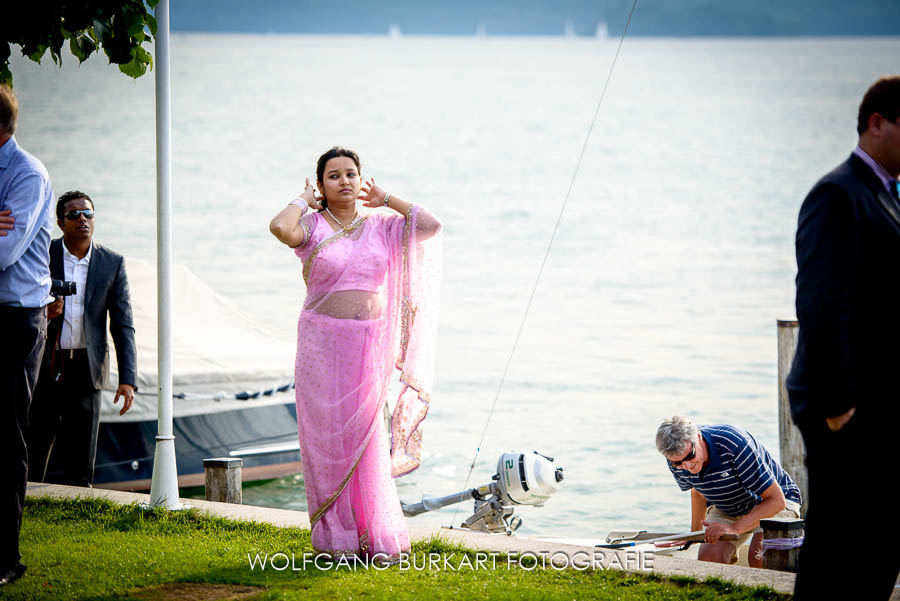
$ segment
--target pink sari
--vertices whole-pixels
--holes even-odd
[[[294,251],[303,260],[307,295],[298,325],[298,349],[295,367],[297,413],[301,455],[314,549],[325,553],[397,556],[409,548],[409,538],[393,479],[418,468],[422,438],[420,425],[427,413],[430,400],[440,263],[440,223],[422,208],[414,205],[407,216],[376,213],[365,216],[346,229],[334,232],[319,212],[301,218],[306,240]],[[384,426],[383,414],[393,369],[399,370],[402,390],[392,414],[390,440]]]

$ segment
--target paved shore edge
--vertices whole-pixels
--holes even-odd
[[[595,557],[595,553],[602,552],[604,567],[611,569],[626,569],[633,572],[651,572],[658,575],[688,577],[703,580],[714,577],[747,586],[767,586],[779,592],[793,592],[795,575],[791,573],[712,563],[654,555],[649,559],[650,566],[645,565],[645,558],[636,559],[634,551],[601,549],[499,534],[487,534],[451,529],[420,526],[408,519],[410,536],[414,540],[428,539],[436,535],[476,550],[490,553],[515,554],[522,558],[529,557],[529,566],[534,564],[538,557],[556,558],[589,557]],[[283,527],[310,528],[307,512],[264,507],[223,503],[192,499],[182,499],[184,503],[208,515],[229,519],[266,523]],[[26,497],[81,498],[102,498],[118,504],[149,503],[149,494],[28,482]]]

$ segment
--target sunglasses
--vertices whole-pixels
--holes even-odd
[[[85,209],[81,210],[72,210],[65,213],[65,217],[70,220],[74,220],[78,219],[79,215],[84,215],[86,219],[91,220],[94,216],[94,211],[90,209]]]
[[[682,467],[684,463],[690,461],[695,458],[696,454],[695,444],[692,440],[691,445],[691,452],[680,460],[676,461],[668,461],[673,467],[680,468]]]

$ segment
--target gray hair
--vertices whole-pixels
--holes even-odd
[[[19,108],[17,99],[11,87],[6,84],[0,84],[0,133],[5,133],[11,136],[15,133],[17,122]]]
[[[688,418],[684,416],[676,415],[663,421],[659,427],[656,434],[656,445],[659,452],[668,458],[679,454],[684,451],[684,447],[696,438],[698,431],[697,426]]]

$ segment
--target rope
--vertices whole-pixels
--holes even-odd
[[[762,549],[761,554],[770,549],[775,550],[788,550],[801,547],[805,538],[801,536],[796,538],[787,538],[763,539],[762,544]]]
[[[801,547],[805,538],[801,536],[796,538],[787,538],[763,539],[761,548],[756,554],[757,560],[762,560],[766,551],[770,550],[776,550],[783,551]]]
[[[528,316],[548,258],[558,231],[561,221],[595,125],[620,52],[638,0],[633,0],[633,4],[618,43],[617,48],[585,139],[576,163],[575,168],[563,201],[552,233],[545,253],[543,258],[523,316],[493,401],[476,451],[468,471],[463,489],[467,488],[472,473],[501,392]],[[450,527],[455,523],[459,507],[458,503]]]

